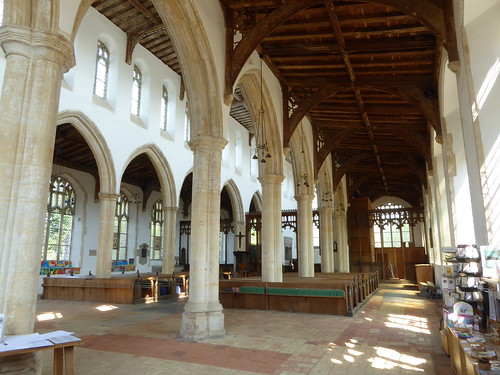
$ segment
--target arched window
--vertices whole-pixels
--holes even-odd
[[[133,76],[132,95],[131,110],[131,114],[140,117],[140,103],[141,99],[142,79],[142,74],[139,68],[135,64],[134,67]]]
[[[162,249],[164,229],[164,212],[162,202],[160,199],[154,205],[152,209],[151,218],[151,259],[156,260],[162,259]]]
[[[167,131],[167,125],[168,105],[168,93],[167,89],[164,85],[163,87],[161,103],[161,117],[160,128],[165,131]]]
[[[4,5],[4,0],[0,0],[0,25],[3,25],[3,21]]]
[[[105,99],[107,95],[108,75],[109,71],[110,55],[109,51],[104,43],[98,40],[97,47],[96,66],[94,86],[94,94],[99,97]]]
[[[190,140],[190,121],[189,106],[187,100],[186,101],[185,117],[184,126],[184,138],[185,142],[189,142]]]
[[[402,243],[409,242],[411,241],[410,229],[409,224],[405,223],[400,228],[397,224],[387,225],[382,229],[376,225],[374,227],[374,233],[375,247],[382,247],[386,248],[393,247],[402,247]],[[392,203],[388,203],[377,207],[377,210],[393,210],[404,209],[404,207],[398,204]],[[399,218],[399,214],[395,211],[394,216],[394,220],[395,219]]]
[[[129,216],[129,201],[125,195],[121,192],[117,199],[115,212],[114,233],[113,249],[112,256],[112,260],[125,260],[127,255],[128,224]]]
[[[42,255],[42,261],[66,261],[70,259],[70,255],[71,237],[73,225],[73,220],[75,212],[75,194],[70,182],[59,176],[52,176],[50,183],[50,187],[48,199],[44,244]]]
[[[242,172],[243,146],[242,138],[240,133],[237,133],[235,141],[235,167],[236,173],[241,174]]]

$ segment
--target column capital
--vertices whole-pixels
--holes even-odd
[[[169,207],[164,207],[164,211],[168,213],[177,213],[179,211],[179,207],[173,206],[167,206]]]
[[[225,138],[220,137],[216,137],[203,135],[204,136],[197,136],[189,141],[189,146],[193,152],[198,151],[210,151],[214,150],[218,151],[222,151],[228,142]]]
[[[346,216],[346,212],[343,208],[341,209],[336,209],[334,213],[335,213],[336,216]]]
[[[258,177],[258,181],[259,180],[261,184],[280,184],[284,181],[285,177],[284,175],[276,174],[265,174],[263,175]]]
[[[323,206],[319,208],[319,213],[322,214],[326,214],[333,213],[334,209],[333,207],[329,206]]]
[[[453,73],[458,74],[460,73],[461,69],[461,65],[459,60],[454,60],[456,61],[450,61],[447,66]]]
[[[112,201],[115,200],[119,197],[119,194],[113,193],[106,193],[100,192],[102,193],[98,193],[98,195],[99,199]]]
[[[308,201],[306,200],[312,201],[314,198],[314,194],[298,194],[294,196],[294,199],[299,202],[302,201]]]
[[[0,30],[0,44],[5,53],[6,57],[10,55],[18,55],[23,56],[29,59],[51,61],[59,65],[64,73],[70,69],[76,64],[75,60],[73,44],[65,37],[61,34],[52,32],[35,30],[24,27],[7,25],[9,26],[3,26]]]

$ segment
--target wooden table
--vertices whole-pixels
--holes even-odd
[[[4,357],[29,353],[34,353],[38,351],[50,349],[54,349],[53,375],[76,375],[75,364],[74,347],[83,343],[80,339],[79,341],[75,341],[39,347],[19,349],[4,351],[0,351],[0,357]]]
[[[480,370],[477,364],[477,360],[469,356],[467,350],[471,345],[464,339],[459,339],[451,328],[447,327],[448,342],[451,362],[456,374],[459,375],[500,375],[500,371],[496,370]],[[482,344],[488,348],[492,346],[488,343]]]

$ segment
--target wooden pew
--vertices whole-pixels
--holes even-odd
[[[306,280],[302,278],[289,281],[273,283],[262,282],[258,279],[245,278],[244,279],[219,280],[219,299],[224,308],[252,309],[286,311],[324,314],[341,315],[347,316],[352,315],[354,308],[352,282],[340,283],[331,280],[310,278]]]

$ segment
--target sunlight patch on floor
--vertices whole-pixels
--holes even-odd
[[[57,312],[56,313],[52,312],[48,312],[46,313],[42,313],[37,315],[36,317],[38,321],[46,321],[50,320],[59,319],[63,318],[63,315],[61,313]]]
[[[416,366],[427,363],[425,359],[412,356],[404,354],[402,354],[395,350],[382,347],[373,347],[376,351],[377,356],[368,359],[368,361],[372,363],[372,367],[379,369],[393,369],[399,367],[406,370],[414,371],[419,372],[423,372],[424,370],[414,366]]]
[[[117,306],[111,305],[101,305],[97,307],[96,308],[96,309],[102,312],[110,311],[118,308]]]
[[[389,328],[397,328],[418,333],[431,334],[428,325],[426,318],[417,317],[408,315],[388,314],[387,322],[385,322],[385,326]]]

